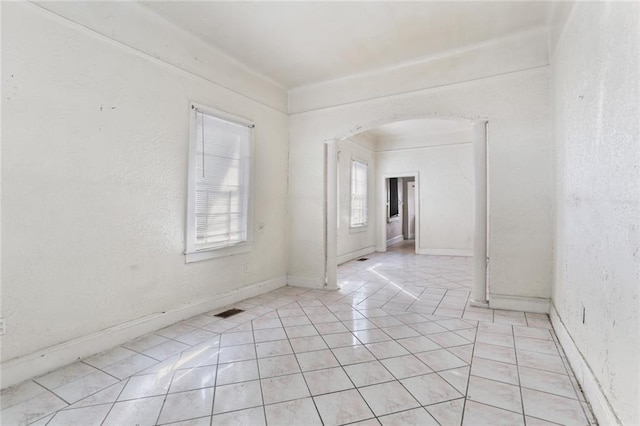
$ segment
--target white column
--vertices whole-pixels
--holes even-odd
[[[325,273],[325,289],[330,290],[334,290],[339,288],[337,284],[337,141],[334,140],[326,142],[325,158],[326,170],[326,188],[325,186],[326,196],[325,214],[326,220],[326,233],[325,238],[326,242]]]
[[[474,276],[473,287],[470,305],[478,307],[488,307],[486,273],[487,275],[487,134],[486,129],[487,123],[486,121],[474,123],[473,154],[474,152],[474,227],[475,231],[474,240]]]

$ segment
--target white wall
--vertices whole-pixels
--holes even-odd
[[[384,175],[402,174],[404,172],[419,172],[417,201],[419,205],[419,234],[417,252],[423,254],[435,254],[472,255],[474,230],[473,215],[473,159],[471,142],[461,144],[437,146],[381,152],[377,154],[378,173],[382,188],[384,188]],[[385,214],[382,206],[378,206],[381,217]]]
[[[553,304],[578,350],[588,365],[586,376],[593,374],[597,383],[621,423],[627,425],[640,424],[640,330],[638,313],[640,302],[640,133],[639,127],[640,107],[640,3],[599,2],[589,3],[578,2],[574,7],[556,47],[552,60],[554,105],[555,141],[557,148],[557,204],[555,240],[555,276],[553,290]],[[611,424],[610,419],[600,418],[601,424]]]
[[[150,314],[227,292],[253,283],[287,275],[287,115],[180,67],[141,53],[141,44],[131,48],[26,3],[4,3],[2,17],[3,139],[3,203],[2,316],[8,320],[8,333],[2,337],[2,361],[7,360]],[[189,101],[196,101],[255,121],[255,246],[250,253],[186,265],[183,253],[186,203]],[[175,39],[170,26],[149,38],[160,44],[171,44]],[[273,98],[273,87],[264,85],[264,98]],[[253,92],[263,86],[251,79]],[[193,53],[207,60],[207,51]],[[249,273],[243,273],[243,264],[249,264]],[[286,102],[285,92],[278,96]]]
[[[338,139],[393,121],[425,117],[475,119],[489,119],[489,192],[490,285],[493,294],[546,298],[550,298],[552,250],[553,161],[549,120],[549,71],[547,66],[535,69],[462,83],[362,101],[347,102],[337,106],[291,114],[290,119],[290,180],[289,203],[292,220],[290,247],[290,273],[320,283],[324,274],[323,160],[323,141]],[[291,92],[292,103],[297,95]]]
[[[375,251],[375,232],[376,228],[375,191],[376,161],[375,154],[372,150],[373,142],[372,138],[364,133],[338,142],[337,147],[339,154],[338,169],[339,201],[337,241],[337,250],[338,262],[342,263]],[[352,159],[366,162],[368,166],[368,225],[364,227],[350,228],[351,163]]]

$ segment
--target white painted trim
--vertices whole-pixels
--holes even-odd
[[[318,289],[325,289],[323,279],[317,279],[305,277],[296,276],[288,275],[287,278],[287,285],[291,286],[307,288]]]
[[[546,298],[526,297],[515,296],[507,295],[489,294],[489,308],[494,309],[509,310],[534,313],[542,313],[549,314],[550,299]]]
[[[326,110],[352,104],[434,90],[491,78],[501,78],[505,75],[549,66],[548,37],[548,30],[541,26],[529,30],[458,50],[445,52],[410,63],[398,64],[391,68],[381,69],[294,88],[289,91],[289,114],[293,115]],[[482,62],[477,59],[491,57],[492,61]],[[447,69],[447,73],[438,72]]]
[[[569,363],[579,384],[581,385],[585,398],[590,404],[594,415],[599,424],[604,425],[619,425],[623,424],[619,420],[609,402],[591,368],[582,355],[579,349],[566,328],[553,304],[551,304],[550,311],[550,317],[552,325]]]
[[[467,249],[436,249],[420,248],[416,248],[416,254],[430,255],[447,256],[456,256],[469,257],[473,256],[473,250]]]
[[[324,231],[325,233],[325,274],[324,279],[319,288],[324,288],[325,283],[327,289],[338,289],[337,278],[337,231],[339,223],[338,216],[338,144],[336,140],[325,141],[324,149],[325,177],[324,217],[325,221]],[[307,287],[309,283],[303,280],[302,287]],[[314,283],[311,288],[317,288]]]
[[[356,251],[351,252],[341,255],[337,256],[337,264],[339,265],[347,262],[354,259],[370,254],[376,251],[376,246],[368,246]]]
[[[170,325],[182,320],[280,288],[287,284],[287,278],[283,276],[250,285],[222,294],[213,296],[185,305],[179,306],[163,312],[152,314],[130,321],[26,355],[6,361],[0,364],[2,387],[3,389],[31,378],[44,374],[71,363],[111,348],[143,335]]]
[[[386,246],[388,247],[392,245],[396,244],[404,240],[404,235],[401,234],[397,236],[387,240],[386,242]]]

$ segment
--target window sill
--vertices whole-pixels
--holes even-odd
[[[191,263],[199,261],[223,257],[249,252],[252,248],[252,243],[244,242],[246,243],[239,243],[235,245],[216,249],[207,249],[189,253],[185,253],[186,263]]]

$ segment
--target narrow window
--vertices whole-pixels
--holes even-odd
[[[251,157],[252,123],[194,105],[192,109],[192,126],[189,165],[189,182],[187,230],[187,262],[226,255],[248,250],[247,244],[250,240],[251,232]]]
[[[368,221],[367,204],[367,189],[368,167],[366,163],[356,160],[352,160],[351,175],[351,200],[350,223],[350,227],[361,227],[366,226]]]

